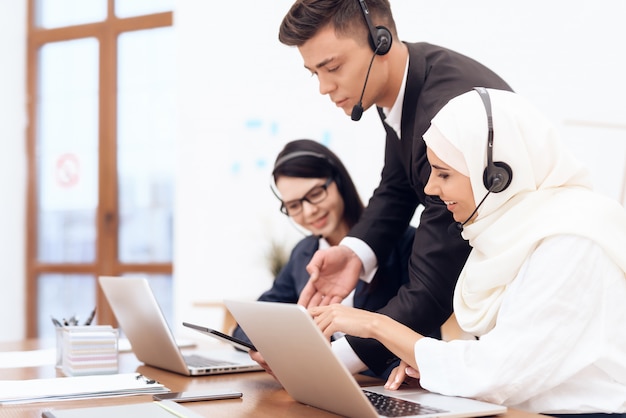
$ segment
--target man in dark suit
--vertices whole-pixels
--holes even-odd
[[[414,239],[409,268],[409,281],[386,306],[377,310],[423,334],[429,334],[438,329],[452,313],[452,297],[456,280],[471,249],[458,233],[452,235],[448,231],[454,221],[445,204],[437,198],[426,196],[423,190],[430,173],[422,137],[434,115],[452,98],[479,86],[509,90],[509,86],[496,74],[478,62],[451,50],[424,43],[404,43],[399,41],[388,0],[296,0],[280,26],[279,38],[282,43],[297,47],[308,70],[318,78],[320,93],[326,95],[356,121],[363,111],[375,104],[387,135],[384,165],[380,182],[360,220],[338,246],[316,252],[307,269],[312,276],[300,297],[299,303],[309,307],[339,302],[355,287],[360,278],[367,281],[389,256],[389,242],[396,242],[409,223],[417,207],[424,207]],[[341,343],[332,346],[353,373],[368,368],[379,374],[395,359],[393,355],[378,341],[348,337]],[[485,142],[476,145],[486,147],[486,132]]]

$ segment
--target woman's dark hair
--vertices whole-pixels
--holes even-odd
[[[341,160],[329,149],[316,141],[305,139],[300,139],[288,142],[277,156],[272,174],[275,183],[282,176],[305,178],[333,178],[344,201],[344,218],[350,228],[356,224],[365,208],[352,180]]]
[[[368,42],[368,31],[361,8],[356,0],[297,0],[283,19],[279,29],[279,41],[288,46],[301,46],[314,36],[322,28],[332,24],[337,34],[353,37],[358,40],[362,38],[363,43]],[[377,26],[382,25],[389,29],[393,38],[397,38],[396,26],[392,14],[390,5],[388,0],[367,0],[367,4],[373,24]]]

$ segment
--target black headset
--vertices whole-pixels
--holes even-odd
[[[271,176],[270,187],[275,196],[280,200],[281,198],[275,189],[274,178],[274,173],[276,170],[287,162],[298,158],[307,157],[312,157],[326,162],[330,168],[332,177],[340,191],[343,190],[342,185],[340,172],[337,166],[331,158],[324,154],[312,151],[301,150],[303,151],[295,151],[288,153],[276,160]]]
[[[490,98],[487,89],[483,87],[475,87],[483,102],[487,115],[488,128],[487,147],[487,165],[483,174],[483,183],[486,189],[494,193],[498,193],[504,191],[510,185],[513,175],[512,169],[507,163],[499,161],[493,162],[493,141],[494,133]]]
[[[392,35],[388,28],[381,26],[374,26],[370,18],[369,10],[364,0],[357,0],[360,6],[364,18],[369,31],[369,36],[370,46],[376,55],[384,55],[389,52],[392,42]]]
[[[311,151],[293,151],[295,152],[288,153],[277,160],[274,165],[274,170],[275,170],[282,165],[288,161],[298,158],[305,157],[312,157],[324,160],[330,165],[332,170],[336,170],[335,165],[332,160],[325,155],[324,154]]]

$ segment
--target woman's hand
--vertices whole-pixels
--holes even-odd
[[[373,338],[371,331],[375,325],[375,323],[382,315],[364,310],[353,308],[338,304],[326,306],[321,306],[310,308],[309,311],[318,326],[328,339],[336,332],[342,332],[354,336],[365,338]]]
[[[385,315],[360,309],[345,306],[345,305],[334,304],[327,306],[318,306],[308,310],[323,333],[329,340],[335,332],[342,332],[349,335],[364,338],[372,338],[377,340],[405,363],[413,367],[411,378],[417,371],[417,364],[415,363],[414,348],[416,342],[423,337],[406,326]]]
[[[250,357],[255,361],[261,366],[265,369],[265,371],[271,375],[278,381],[278,380],[272,371],[268,364],[264,359],[263,357],[258,351],[250,350],[249,353]]]
[[[404,383],[413,384],[417,383],[416,380],[419,379],[419,371],[409,365],[405,362],[401,361],[399,365],[395,368],[391,372],[387,381],[384,386],[387,389],[392,390],[396,390]]]

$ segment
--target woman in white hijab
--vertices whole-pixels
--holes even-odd
[[[529,411],[555,415],[582,414],[625,414],[626,408],[626,210],[616,202],[591,190],[586,172],[559,140],[552,126],[526,100],[511,92],[488,90],[493,114],[493,160],[507,165],[510,173],[494,183],[492,170],[484,177],[487,160],[487,117],[481,97],[475,90],[454,98],[438,113],[424,137],[432,172],[424,192],[439,197],[452,213],[473,249],[458,280],[454,296],[455,315],[462,329],[476,336],[475,340],[441,341],[425,337],[383,315],[334,305],[309,310],[326,336],[338,331],[366,338],[377,338],[404,362],[389,377],[387,388],[396,389],[407,375],[420,378],[421,386],[433,392],[475,398]]]

